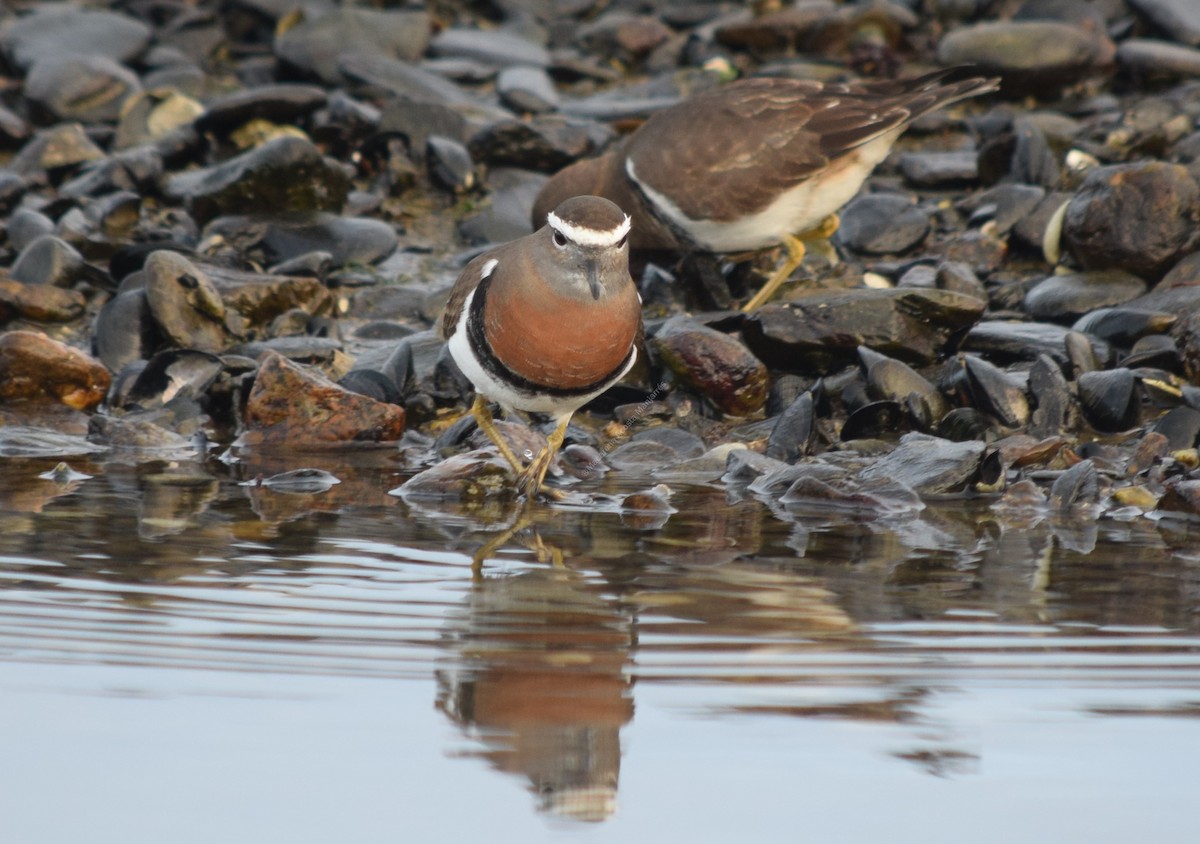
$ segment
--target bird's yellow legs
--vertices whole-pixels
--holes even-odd
[[[805,241],[829,239],[837,230],[840,222],[837,214],[832,214],[823,220],[819,227],[811,231],[795,236],[785,236],[781,241],[787,252],[787,258],[763,286],[742,308],[743,312],[749,313],[759,308],[769,300],[802,262],[806,252]]]
[[[547,438],[547,444],[518,475],[518,486],[528,499],[532,500],[539,490],[551,493],[541,485],[552,461],[564,441],[566,430],[571,418],[569,413],[559,421],[554,430]]]
[[[523,467],[497,429],[487,401],[482,395],[477,394],[471,409],[471,412],[480,428],[496,446],[499,452],[512,467],[515,472],[519,473],[523,471]]]
[[[564,441],[566,430],[570,420],[570,414],[561,419],[547,439],[547,445],[532,460],[528,466],[523,466],[509,447],[497,428],[487,400],[482,396],[477,394],[471,411],[479,427],[496,446],[500,454],[512,467],[517,474],[518,489],[531,501],[539,491],[556,498],[556,491],[543,487],[542,483],[552,461]]]

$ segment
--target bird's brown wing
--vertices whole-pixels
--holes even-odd
[[[693,219],[730,220],[750,211],[760,211],[783,192],[818,173],[834,159],[878,137],[902,127],[916,117],[939,106],[987,90],[988,81],[976,78],[957,83],[942,83],[946,70],[921,77],[891,82],[824,84],[808,80],[769,78],[743,80],[697,96],[656,114],[629,140],[628,153],[639,179],[655,190],[670,197],[685,215]]]
[[[478,255],[465,266],[452,288],[441,318],[438,324],[438,334],[441,339],[448,340],[455,332],[459,316],[467,298],[480,282],[484,265],[497,255],[498,249],[493,249]]]

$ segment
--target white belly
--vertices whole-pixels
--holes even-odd
[[[749,216],[733,221],[689,218],[666,196],[638,178],[631,160],[626,161],[626,172],[661,214],[676,227],[688,233],[699,246],[714,252],[732,252],[761,249],[779,244],[784,236],[802,234],[816,229],[830,215],[835,213],[855,196],[874,167],[887,156],[899,130],[879,137],[838,159],[817,179],[804,181],[780,196],[766,208]]]

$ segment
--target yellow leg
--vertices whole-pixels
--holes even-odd
[[[806,253],[805,240],[827,240],[839,228],[840,220],[836,214],[832,214],[823,220],[821,224],[815,229],[797,236],[785,236],[782,241],[788,256],[784,262],[753,297],[742,307],[743,312],[748,313],[758,309],[770,299],[801,263]]]
[[[555,455],[561,446],[571,417],[567,415],[561,419],[553,431],[548,437],[546,446],[537,454],[526,468],[518,474],[518,487],[528,500],[532,500],[542,487],[542,482]],[[545,491],[552,494],[550,490]]]
[[[496,446],[499,452],[519,475],[525,468],[517,459],[496,427],[486,399],[482,396],[477,394],[471,411],[479,427]]]

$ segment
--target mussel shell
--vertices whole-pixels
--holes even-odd
[[[995,420],[990,415],[972,407],[952,409],[940,420],[936,428],[936,435],[945,439],[957,442],[977,440],[988,441],[995,438],[998,433]]]
[[[1051,486],[1049,502],[1055,509],[1064,510],[1076,504],[1087,504],[1096,502],[1099,493],[1098,476],[1094,463],[1090,459],[1084,460],[1062,473]]]
[[[963,354],[962,360],[973,402],[976,407],[994,416],[1004,425],[1014,428],[1026,426],[1030,417],[1030,407],[1023,388],[1015,379],[997,367],[980,358]]]
[[[1079,400],[1088,421],[1097,431],[1108,432],[1125,431],[1137,424],[1140,408],[1140,396],[1137,389],[1137,378],[1131,370],[1123,368],[1102,371],[1083,373],[1077,382]]]
[[[842,441],[865,439],[875,439],[887,434],[899,433],[911,430],[911,418],[902,405],[895,401],[886,400],[868,403],[850,414],[843,425],[841,432]]]

